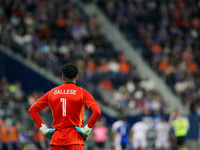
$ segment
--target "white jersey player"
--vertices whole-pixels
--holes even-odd
[[[113,137],[113,142],[114,150],[122,150],[121,145],[121,141],[120,143],[121,139],[119,132],[117,131],[120,126],[123,125],[123,121],[120,119],[118,120],[112,124],[111,131],[112,129]]]
[[[145,150],[148,144],[147,141],[147,134],[149,129],[148,125],[144,122],[143,121],[139,121],[137,122],[132,126],[131,131],[132,139],[132,143],[134,150],[137,150],[142,149],[140,150]]]
[[[157,123],[155,127],[156,138],[155,141],[155,146],[157,150],[167,150],[169,147],[169,133],[171,128],[169,123],[165,122],[164,118],[161,118],[161,122]]]

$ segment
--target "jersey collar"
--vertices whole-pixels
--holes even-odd
[[[72,84],[76,84],[73,82],[65,82],[63,83]]]

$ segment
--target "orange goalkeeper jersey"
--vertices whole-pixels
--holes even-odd
[[[82,138],[78,131],[73,127],[76,126],[82,127],[83,125],[83,118],[85,107],[85,106],[89,107],[87,108],[92,111],[92,114],[88,123],[88,127],[92,128],[98,119],[101,113],[100,109],[98,105],[90,93],[84,89],[75,85],[76,84],[70,83],[65,83],[51,90],[33,104],[29,110],[29,112],[34,121],[38,126],[39,128],[41,127],[41,123],[43,123],[40,117],[38,112],[43,109],[47,106],[50,106],[54,120],[53,127],[57,129],[54,133],[52,137],[50,145],[65,146],[67,146],[75,144],[83,145],[84,143]]]

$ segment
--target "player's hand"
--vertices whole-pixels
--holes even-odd
[[[82,135],[84,142],[86,140],[92,129],[93,128],[89,128],[87,124],[86,126],[81,128],[77,126],[75,126],[75,129]]]
[[[56,130],[56,129],[49,128],[44,124],[43,123],[41,128],[40,126],[40,130],[45,136],[46,137],[50,139],[51,139],[53,134]]]

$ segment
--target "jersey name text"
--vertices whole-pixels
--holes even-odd
[[[76,95],[76,92],[78,91],[74,90],[55,90],[54,93],[54,95],[59,94],[69,94]]]

